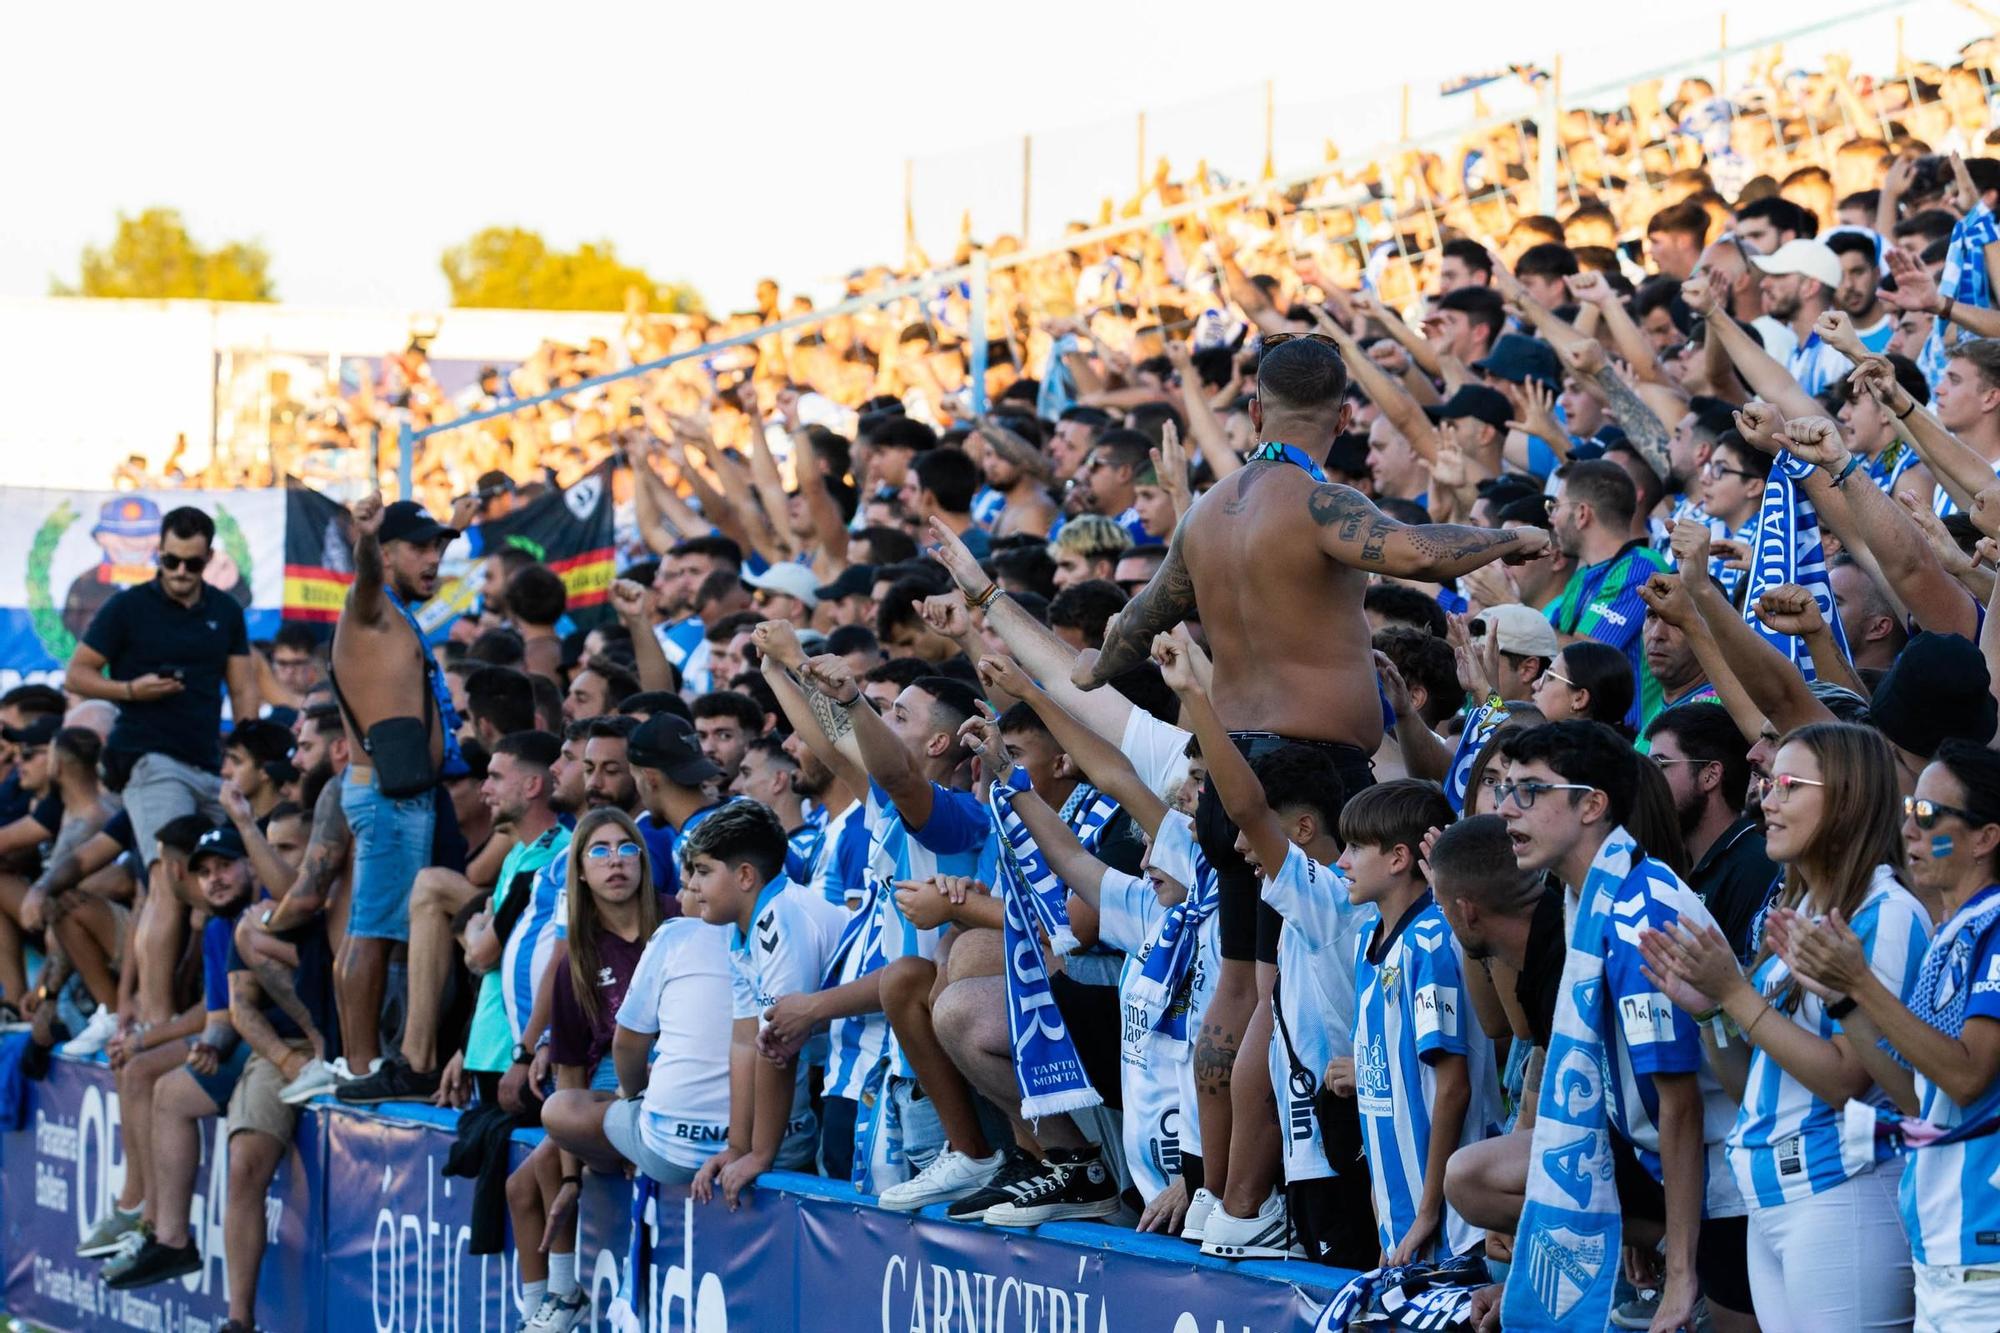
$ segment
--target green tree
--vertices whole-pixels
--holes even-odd
[[[151,207],[134,217],[119,213],[116,235],[107,247],[86,246],[81,257],[79,281],[74,287],[52,280],[51,294],[84,297],[157,299],[182,298],[228,301],[270,302],[276,299],[268,252],[255,242],[232,242],[206,251],[190,236],[177,210]]]
[[[610,241],[586,242],[569,252],[552,249],[539,233],[519,228],[490,227],[446,251],[439,262],[450,286],[452,305],[460,307],[612,311],[624,309],[628,289],[636,287],[647,294],[649,309],[661,312],[681,312],[701,309],[700,297],[685,283],[661,283],[639,268],[620,261]]]

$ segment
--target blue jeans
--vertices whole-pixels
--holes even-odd
[[[355,782],[351,768],[342,776],[341,804],[354,838],[353,883],[348,933],[351,937],[407,941],[410,893],[416,875],[430,863],[436,822],[435,796],[431,791],[396,800],[382,794],[372,776],[366,784]]]

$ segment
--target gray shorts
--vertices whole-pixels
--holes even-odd
[[[608,1104],[603,1124],[604,1136],[620,1154],[653,1180],[665,1184],[685,1184],[691,1182],[697,1173],[696,1168],[682,1166],[669,1162],[646,1145],[640,1132],[638,1119],[644,1108],[641,1100],[617,1099]]]
[[[178,817],[199,812],[218,824],[227,817],[219,802],[220,776],[158,752],[142,755],[133,767],[126,786],[121,795],[132,824],[139,855],[149,866],[157,857],[156,839],[160,828]]]

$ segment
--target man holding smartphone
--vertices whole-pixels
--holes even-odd
[[[220,721],[225,686],[235,722],[257,718],[260,702],[241,603],[203,581],[213,552],[215,528],[210,515],[194,507],[179,507],[162,516],[155,579],[117,592],[95,615],[68,663],[64,685],[76,697],[110,700],[119,710],[102,755],[107,785],[121,793],[133,826],[135,845],[153,856],[159,830],[177,817],[199,812],[219,824],[225,816],[218,800],[221,764]],[[168,1014],[140,1014],[142,1021],[160,1021]]]

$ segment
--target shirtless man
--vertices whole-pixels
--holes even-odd
[[[1349,794],[1374,782],[1370,758],[1383,740],[1383,713],[1362,599],[1371,573],[1440,582],[1496,560],[1526,561],[1548,549],[1548,533],[1538,528],[1498,530],[1452,525],[1406,526],[1387,518],[1358,490],[1324,481],[1320,470],[1333,440],[1349,427],[1346,368],[1333,343],[1317,336],[1266,337],[1250,414],[1259,442],[1248,463],[1201,498],[1178,525],[1163,566],[1110,623],[1101,653],[1083,652],[1073,671],[1076,685],[1091,690],[1147,659],[1153,636],[1196,614],[1197,605],[1214,665],[1213,703],[1244,754],[1253,760],[1291,741],[1330,750]],[[1266,1067],[1279,918],[1260,902],[1260,885],[1235,847],[1237,833],[1212,790],[1204,789],[1196,821],[1201,847],[1219,874],[1222,975],[1204,1022],[1194,1057],[1209,1189],[1223,1202],[1206,1225],[1231,1234],[1259,1212],[1276,1178],[1280,1146]],[[1229,1241],[1261,1249],[1250,1237]]]
[[[442,551],[457,535],[457,529],[437,523],[414,500],[385,505],[377,493],[355,505],[355,579],[335,633],[331,673],[345,712],[352,760],[341,787],[341,804],[354,839],[352,892],[347,934],[335,971],[344,1054],[335,1074],[343,1078],[369,1075],[378,1063],[380,1011],[391,952],[408,934],[410,888],[421,870],[435,863],[462,870],[464,850],[442,779],[466,771],[454,736],[459,726],[440,672],[417,630],[411,610],[434,593]],[[384,793],[368,737],[388,719],[426,719],[430,786],[394,797]],[[402,791],[410,775],[388,774],[394,789]]]

